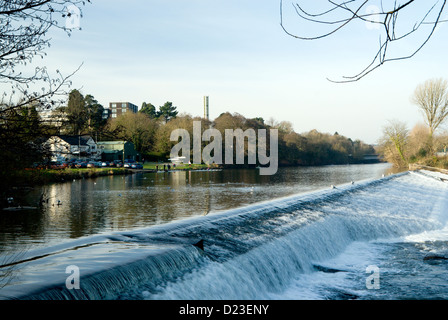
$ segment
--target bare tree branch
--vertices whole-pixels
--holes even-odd
[[[39,111],[53,109],[63,104],[66,100],[72,77],[80,68],[65,76],[58,70],[54,72],[48,70],[44,62],[38,63],[39,58],[44,58],[51,41],[49,31],[55,29],[61,30],[69,36],[73,30],[78,28],[69,24],[67,19],[76,13],[80,18],[82,14],[79,8],[86,3],[81,0],[0,0],[0,83],[2,90],[0,97],[0,147],[2,154],[0,161],[0,179],[3,183],[0,187],[0,200],[11,185],[14,178],[12,171],[23,168],[27,168],[35,162],[39,161],[46,157],[47,151],[42,145],[41,141],[49,134],[50,126],[43,123]]]
[[[300,40],[317,40],[331,36],[350,25],[355,25],[356,21],[381,26],[382,34],[379,38],[379,47],[366,67],[359,72],[351,76],[343,76],[341,80],[329,80],[333,82],[349,82],[358,81],[387,62],[409,59],[415,56],[428,42],[440,24],[448,21],[442,19],[442,15],[445,11],[447,0],[437,0],[423,2],[415,0],[388,2],[389,7],[385,7],[382,0],[376,13],[367,12],[366,7],[373,1],[363,0],[336,1],[332,0],[318,1],[320,5],[323,1],[329,8],[316,13],[311,12],[298,3],[292,4],[293,10],[298,18],[298,22],[311,24],[317,26],[329,27],[329,31],[322,31],[318,34],[309,36],[296,34],[287,29],[284,22],[284,9],[283,0],[280,0],[280,25],[286,34]],[[390,52],[392,44],[409,37],[417,32],[424,33],[422,39],[416,41],[415,48],[410,53],[393,56]],[[411,27],[407,26],[411,19],[410,10],[421,10],[421,18],[415,20]],[[426,5],[423,11],[419,6]],[[308,30],[311,28],[304,28],[301,30]]]

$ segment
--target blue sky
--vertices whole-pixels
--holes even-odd
[[[212,119],[227,111],[240,113],[246,117],[274,118],[278,121],[290,121],[298,133],[314,129],[330,133],[338,132],[353,139],[360,139],[368,143],[376,143],[385,124],[392,119],[400,119],[408,124],[409,128],[424,119],[409,99],[418,84],[432,77],[447,77],[448,62],[445,57],[448,48],[446,37],[448,26],[441,26],[428,44],[414,59],[387,64],[358,82],[342,84],[331,83],[327,78],[337,79],[341,76],[355,74],[369,62],[378,45],[378,31],[359,24],[320,41],[301,41],[286,35],[280,26],[279,1],[229,0],[144,0],[94,0],[82,8],[83,16],[80,21],[81,31],[74,31],[71,38],[58,29],[51,32],[52,44],[45,61],[50,70],[57,69],[68,75],[82,63],[82,67],[73,78],[73,88],[81,88],[82,94],[91,94],[105,106],[114,101],[128,101],[140,106],[144,102],[150,102],[157,107],[170,100],[180,111],[196,116],[203,116],[203,95],[210,96],[210,115]],[[285,24],[292,32],[303,31],[303,26],[297,25],[289,1],[284,1]],[[413,42],[402,41],[400,49],[412,48]]]

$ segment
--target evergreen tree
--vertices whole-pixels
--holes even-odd
[[[84,128],[88,118],[88,114],[86,106],[86,102],[83,96],[77,89],[70,91],[69,95],[68,104],[66,110],[68,124],[70,125],[69,133],[76,135],[81,133]]]
[[[88,130],[91,134],[94,131],[99,131],[105,125],[106,121],[103,120],[103,115],[104,107],[100,104],[98,102],[92,95],[88,94],[89,95],[86,95],[84,99],[86,108],[88,125]]]
[[[148,116],[153,119],[157,118],[157,112],[155,106],[150,103],[143,102],[142,107],[139,112],[146,114]]]
[[[164,117],[165,121],[167,122],[174,118],[176,118],[177,114],[178,114],[177,107],[173,106],[172,103],[173,102],[166,102],[163,106],[159,106],[159,110],[157,113],[157,118]]]

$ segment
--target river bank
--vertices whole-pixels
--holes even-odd
[[[40,185],[49,183],[71,181],[69,180],[92,178],[111,175],[118,175],[131,174],[132,170],[125,168],[67,168],[63,169],[27,169],[14,172],[15,184],[19,186],[27,186]]]
[[[448,174],[448,170],[443,168],[434,167],[425,165],[415,164],[409,164],[409,169],[410,171],[421,170],[426,170],[443,173],[444,174]]]

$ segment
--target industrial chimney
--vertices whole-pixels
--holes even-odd
[[[208,96],[204,96],[204,118],[208,120],[209,120],[209,98]]]

